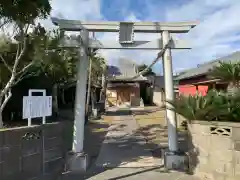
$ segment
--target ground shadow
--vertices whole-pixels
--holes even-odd
[[[131,115],[131,110],[127,109],[120,109],[116,111],[107,111],[105,115],[108,116],[122,116]]]
[[[106,129],[108,129],[108,131],[113,130],[116,132],[121,132],[123,128],[127,128],[126,125],[122,124],[110,127],[110,129],[107,124],[96,123],[94,122],[89,122],[89,124],[85,126],[85,135],[84,148],[85,152],[89,155],[91,164],[87,172],[79,174],[66,174],[63,178],[63,180],[70,180],[87,179],[106,171],[115,169],[119,169],[119,165],[124,165],[125,162],[132,162],[137,161],[141,158],[144,158],[149,150],[154,158],[155,157],[162,159],[163,155],[162,153],[164,149],[168,148],[167,127],[158,124],[154,124],[143,127],[138,127],[131,135],[127,134],[121,136],[117,136],[109,139],[105,138],[107,132]],[[105,143],[109,146],[111,146],[115,156],[121,156],[121,158],[117,158],[113,166],[102,167],[96,166],[96,161],[102,145],[106,144]],[[163,170],[163,166],[154,166],[156,167],[151,167],[140,169],[136,172],[128,173],[124,173],[124,175],[119,175],[109,179],[114,180],[123,179],[150,171],[166,172]],[[188,141],[191,141],[191,137],[186,136],[188,135],[187,131],[179,133],[179,146],[182,151],[188,152],[189,145]],[[106,112],[106,116],[120,116],[128,120],[128,115],[132,115],[130,110],[120,110],[116,112]],[[152,139],[156,138],[157,133],[161,134],[163,138],[159,144],[154,143]],[[141,151],[133,153],[128,153],[133,149],[141,149]],[[109,163],[107,157],[105,161],[107,165]],[[142,136],[146,142],[148,143],[143,143]],[[95,130],[98,129],[98,131]]]
[[[146,140],[154,156],[157,157],[163,158],[161,153],[163,152],[161,151],[168,148],[168,130],[166,126],[163,126],[159,124],[152,124],[154,125],[149,125],[144,127],[140,127],[138,130],[139,133],[142,133]],[[180,151],[188,152],[188,135],[187,131],[179,131],[178,134],[178,144]],[[155,143],[153,143],[154,141],[155,139]]]
[[[163,153],[162,155],[164,149],[168,149],[168,127],[160,124],[151,124],[141,127],[139,123],[139,131],[143,134],[146,139],[147,142],[152,150],[153,156],[163,158]],[[187,121],[183,121],[180,125],[178,129],[178,143],[179,151],[187,154],[189,161],[189,162],[188,166],[189,170],[188,174],[193,174],[194,171],[199,161],[198,159],[199,153],[198,149],[193,145],[191,134],[188,130],[187,125],[183,124]],[[156,112],[160,110],[164,110],[164,108],[157,108],[155,109],[146,110],[135,112],[134,110],[133,114],[136,115],[144,115],[144,120],[148,121],[148,117],[146,115]],[[157,143],[156,141],[157,138]]]
[[[193,175],[197,166],[198,166],[199,162],[199,150],[193,143],[192,136],[190,132],[189,132],[187,137],[188,139],[188,149],[189,165],[189,174],[192,174]]]
[[[146,115],[152,113],[157,112],[161,110],[165,110],[165,108],[160,107],[156,106],[152,106],[150,107],[146,107],[142,109],[132,111],[133,115]]]
[[[128,174],[112,178],[108,179],[111,180],[119,180],[125,178],[126,178],[137,175],[151,171],[156,170],[162,169],[163,167],[163,165],[162,165],[155,167],[142,170]]]
[[[92,169],[92,167],[94,164],[101,148],[101,146],[103,142],[109,126],[108,124],[103,122],[101,118],[100,119],[94,120],[89,120],[87,124],[85,124],[84,135],[84,152],[88,153],[89,163],[89,170],[85,173],[76,173],[76,174],[69,172],[63,172],[63,176],[59,179],[64,180],[72,180],[76,179],[77,180],[81,179],[85,179],[85,176],[88,177],[93,174],[102,172],[105,170],[101,168],[94,168],[94,173]],[[62,120],[69,120],[73,121],[74,119],[74,113],[73,109],[64,109],[62,110],[61,111],[60,116]],[[66,137],[67,144],[69,144],[69,151],[71,150],[72,138],[68,137],[67,139]],[[73,131],[67,133],[70,137],[74,133],[70,133]]]

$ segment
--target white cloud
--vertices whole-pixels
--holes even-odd
[[[69,19],[71,19],[80,20],[78,19],[85,20],[89,19],[94,20],[101,19],[102,17],[100,10],[100,0],[67,0],[69,1],[61,0],[52,0],[51,4],[52,4],[53,9],[52,14],[52,16],[57,16],[61,15],[63,17]]]
[[[211,0],[192,0],[180,6],[169,6],[166,11],[161,11],[162,15],[159,13],[159,9],[153,4],[149,3],[148,7],[149,11],[149,16],[145,19],[150,20],[162,20],[164,16],[164,21],[168,22],[185,21],[192,21],[199,20],[200,24],[198,25],[188,33],[180,36],[179,37],[189,40],[192,46],[193,50],[173,50],[173,60],[174,70],[177,71],[192,67],[202,63],[234,52],[240,50],[240,43],[234,46],[232,43],[236,42],[240,42],[240,36],[239,32],[240,26],[239,16],[240,8],[240,0],[220,0],[216,3]],[[134,58],[143,62],[150,63],[155,56],[155,53],[151,52],[142,51],[134,54]],[[142,38],[147,38],[152,39],[154,35],[142,35]],[[134,19],[134,13],[130,13],[128,19]],[[161,69],[159,65],[156,69]]]
[[[240,1],[236,0],[230,0],[232,1],[224,0],[218,1],[218,3],[214,3],[210,0],[196,0],[175,9],[167,11],[166,21],[176,21],[193,20],[198,19],[200,20],[200,24],[187,34],[182,36],[191,41],[193,49],[188,52],[184,51],[174,54],[176,58],[175,64],[175,68],[184,69],[213,59],[219,57],[229,54],[235,51],[240,50],[240,45],[233,47],[231,42],[239,41],[239,34],[237,34],[240,28],[240,22],[238,18],[239,13],[240,9]]]
[[[95,20],[99,20],[103,18],[103,17],[100,10],[100,6],[101,0],[67,0],[69,1],[61,0],[52,0],[51,2],[52,10],[51,15],[52,17],[56,17],[68,19],[73,20],[90,20],[88,19]],[[51,21],[49,17],[47,20],[42,20],[40,21],[44,26],[49,28],[53,28],[54,26]]]
[[[175,71],[195,66],[198,64],[211,60],[215,58],[229,54],[240,49],[240,43],[235,43],[240,40],[240,35],[239,31],[240,27],[239,15],[240,9],[240,0],[218,0],[217,2],[210,0],[188,0],[180,6],[174,4],[166,3],[165,6],[163,2],[161,6],[150,2],[154,1],[148,0],[147,6],[145,7],[149,14],[143,19],[150,21],[163,21],[167,22],[180,21],[192,21],[199,20],[200,24],[187,34],[179,36],[188,40],[192,43],[193,50],[187,50],[173,51],[173,62]],[[62,0],[52,0],[53,9],[52,16],[57,16],[69,19],[94,20],[104,20],[103,12],[101,12],[101,0],[68,0],[67,2]],[[116,50],[101,50],[102,54],[108,59],[111,64],[115,63],[117,58],[122,57],[128,57],[140,63],[150,63],[155,58],[157,51],[148,51]],[[123,5],[117,10],[121,11],[126,18],[121,20],[130,21],[141,21],[142,19],[137,18],[133,11],[126,10]],[[116,40],[117,42],[118,37],[116,33],[103,33],[96,36],[101,40]],[[161,35],[136,34],[135,38],[143,40],[152,40]],[[51,25],[51,21],[44,21],[49,26]],[[161,71],[158,64],[157,71]]]

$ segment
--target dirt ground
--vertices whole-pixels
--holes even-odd
[[[133,113],[138,123],[140,128],[139,131],[141,131],[146,138],[147,142],[151,145],[153,150],[167,147],[168,140],[167,129],[167,123],[165,119],[165,109],[160,108],[156,107],[146,107],[145,110],[139,111],[134,111]],[[182,136],[184,131],[182,127],[181,126],[182,121],[186,120],[178,114],[177,116],[178,132],[180,140],[181,141]]]
[[[101,146],[103,142],[108,129],[110,120],[106,120],[103,115],[103,117],[101,119],[97,120],[90,120],[86,126],[85,129],[84,149],[84,151],[89,155],[91,163],[92,164],[96,159],[100,150]]]

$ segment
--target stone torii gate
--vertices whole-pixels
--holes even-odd
[[[127,49],[150,50],[160,50],[167,47],[163,54],[163,62],[165,86],[165,90],[166,100],[174,100],[173,76],[172,63],[171,49],[191,49],[187,42],[173,38],[170,34],[175,33],[186,33],[197,25],[197,22],[166,23],[154,22],[89,22],[52,18],[52,22],[60,28],[60,31],[75,31],[80,32],[80,39],[72,39],[64,41],[64,47],[73,48],[79,48],[80,57],[76,90],[75,110],[74,129],[73,151],[73,155],[69,163],[71,170],[86,170],[87,164],[87,156],[83,151],[84,129],[85,102],[86,96],[87,76],[87,72],[89,65],[89,60],[88,56],[91,49]],[[178,149],[177,126],[175,112],[170,109],[171,105],[166,102],[166,119],[168,123],[168,141],[170,154],[175,156]],[[89,32],[119,32],[119,42],[114,41],[106,42],[101,42],[95,39],[89,38]],[[161,37],[152,41],[138,41],[134,40],[134,33],[154,33],[161,34]],[[177,164],[178,159],[174,158],[173,163]]]

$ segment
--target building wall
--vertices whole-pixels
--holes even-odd
[[[188,79],[179,80],[179,94],[186,95],[195,95],[196,93],[200,93],[205,96],[209,89],[212,89],[214,86],[215,82],[209,82],[204,84],[194,85],[192,84],[200,83],[209,80],[207,76],[206,75],[202,75],[202,76],[195,77]]]
[[[202,120],[200,121],[192,121],[188,125],[188,148],[189,164],[190,172],[200,177],[200,179],[223,180],[239,180],[240,178],[240,131],[240,127],[239,123],[225,122],[220,122],[214,121],[214,123]]]
[[[126,105],[135,106],[140,106],[140,90],[139,86],[137,87],[129,86],[125,87],[127,86],[123,87],[115,87],[107,88],[107,100],[108,106],[118,106],[126,104]]]
[[[179,88],[179,94],[182,95],[191,95],[193,96],[197,94],[197,93],[203,95],[204,97],[207,93],[209,89],[209,85],[180,85]]]
[[[165,93],[163,88],[155,88],[153,94],[153,103],[158,106],[160,107],[165,105]]]

